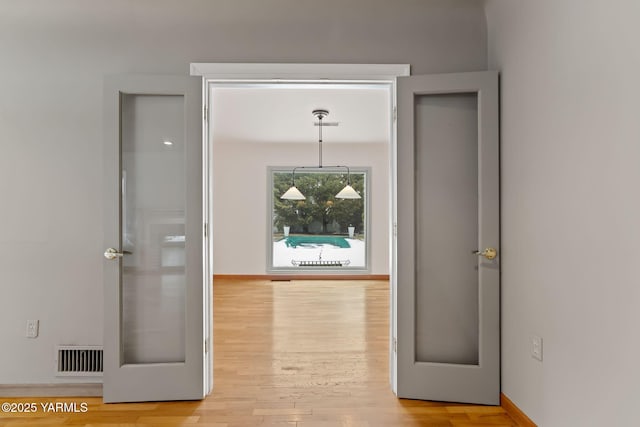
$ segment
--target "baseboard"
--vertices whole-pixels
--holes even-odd
[[[103,394],[103,385],[100,383],[70,383],[66,384],[28,384],[0,385],[0,397],[101,397]]]
[[[294,280],[389,280],[389,275],[380,274],[376,275],[371,274],[343,275],[333,274],[329,275],[325,274],[321,275],[317,274],[280,274],[258,275],[246,275],[224,274],[215,274],[213,277],[214,280],[218,279],[223,280],[271,280],[275,281]]]
[[[501,392],[501,406],[514,421],[521,427],[537,427],[537,425],[519,408],[505,395]]]

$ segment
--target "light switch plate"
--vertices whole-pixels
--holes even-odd
[[[536,359],[540,361],[542,361],[543,357],[542,348],[543,350],[542,343],[542,338],[538,336],[532,336],[531,339],[531,356]]]
[[[26,335],[27,338],[35,338],[38,336],[39,330],[39,320],[27,320]]]

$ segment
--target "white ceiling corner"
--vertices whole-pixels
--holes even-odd
[[[290,143],[318,142],[318,127],[313,124],[317,120],[312,114],[312,110],[320,108],[329,110],[329,115],[325,118],[325,122],[338,122],[339,126],[327,126],[323,128],[323,142],[328,144],[337,143],[388,143],[390,133],[390,92],[387,85],[288,85],[267,84],[263,85],[241,85],[217,86],[212,88],[211,104],[212,136],[215,142]]]

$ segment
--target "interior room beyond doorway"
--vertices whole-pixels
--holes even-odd
[[[328,126],[323,126],[323,162],[327,165],[344,165],[370,169],[369,192],[371,199],[368,239],[367,267],[347,274],[363,274],[372,277],[389,277],[391,95],[389,85],[369,83],[221,83],[210,85],[210,142],[211,181],[212,259],[215,276],[264,277],[270,273],[273,230],[269,168],[318,165],[318,127],[311,113],[316,108],[329,109]]]

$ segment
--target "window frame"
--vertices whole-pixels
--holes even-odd
[[[292,173],[294,166],[267,166],[267,208],[266,217],[267,223],[266,234],[266,271],[271,274],[306,275],[311,274],[342,275],[358,275],[371,274],[371,239],[372,235],[371,222],[371,167],[349,167],[350,174],[364,174],[364,194],[363,198],[365,235],[364,243],[365,255],[365,266],[326,267],[322,266],[274,267],[273,262],[273,226],[274,204],[273,189],[275,173]],[[337,173],[344,172],[343,169],[326,166],[322,168],[305,167],[304,171],[297,172],[297,174],[319,173]]]

